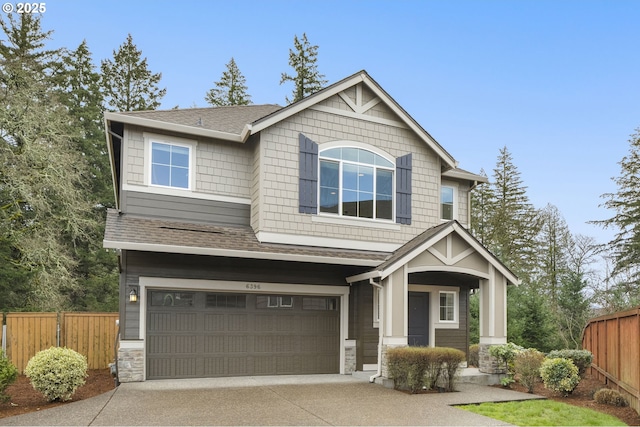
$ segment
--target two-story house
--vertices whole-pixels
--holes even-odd
[[[468,349],[468,303],[470,291],[479,289],[481,345],[506,343],[506,288],[519,280],[468,232],[470,191],[486,178],[460,169],[452,156],[435,140],[363,70],[289,106],[259,105],[115,113],[104,114],[117,208],[108,212],[104,246],[120,251],[120,335],[117,370],[121,382],[151,379],[281,374],[348,373],[358,370],[382,370],[386,347],[420,345]]]

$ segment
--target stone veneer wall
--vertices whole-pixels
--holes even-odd
[[[344,374],[349,375],[356,371],[356,340],[347,340],[345,343],[345,359]]]
[[[490,355],[489,350],[492,345],[488,344],[479,344],[479,371],[484,373],[493,374],[499,374],[506,373],[505,368],[500,366],[498,360]]]
[[[144,381],[144,349],[126,349],[120,348],[118,351],[118,359],[117,363],[118,371],[118,380],[120,383],[133,382],[140,382]]]

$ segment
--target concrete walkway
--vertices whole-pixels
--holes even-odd
[[[0,425],[71,425],[75,426],[130,425],[387,425],[495,426],[508,424],[453,407],[460,404],[534,399],[542,397],[476,384],[459,384],[458,392],[412,395],[367,382],[357,377],[341,375],[307,375],[301,376],[247,377],[188,380],[161,380],[122,384],[115,390],[91,399],[75,402],[34,413],[0,419]]]

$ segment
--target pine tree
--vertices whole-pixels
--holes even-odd
[[[214,106],[251,105],[251,98],[247,93],[246,79],[240,71],[233,57],[226,66],[226,71],[223,72],[220,80],[215,83],[216,88],[210,89],[206,94],[205,99],[210,105]]]
[[[494,254],[524,280],[528,278],[535,265],[536,253],[536,237],[540,226],[538,213],[530,203],[519,173],[508,150],[504,147],[500,150],[488,199],[485,206],[474,206],[473,209],[484,209],[486,228],[485,243]]]
[[[607,228],[613,228],[617,229],[614,239],[608,244],[612,250],[614,261],[614,268],[611,274],[627,281],[640,296],[640,127],[629,139],[629,152],[619,163],[621,168],[619,177],[614,178],[617,188],[616,193],[607,193],[602,196],[606,201],[603,205],[615,213],[610,219],[593,222]]]
[[[148,68],[147,59],[142,57],[142,53],[134,44],[130,33],[126,40],[118,49],[113,51],[113,60],[103,60],[101,64],[101,86],[110,111],[135,111],[156,109],[160,105],[160,101],[166,93],[166,89],[159,89],[158,84],[162,77],[161,73],[152,73]]]
[[[289,64],[294,70],[295,74],[291,75],[286,73],[282,73],[280,84],[290,81],[294,83],[294,87],[291,101],[287,96],[286,100],[288,104],[302,100],[305,97],[321,90],[327,82],[324,75],[320,74],[317,68],[317,62],[318,46],[310,44],[304,32],[301,41],[294,35],[294,49],[289,49]]]

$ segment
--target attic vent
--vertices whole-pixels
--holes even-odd
[[[161,226],[158,228],[163,229],[169,230],[184,231],[195,232],[204,233],[217,234],[221,234],[223,233],[219,231],[209,230],[194,229],[175,227]]]
[[[199,118],[197,119],[199,120],[197,120],[195,125],[198,126],[202,127],[203,126],[203,122],[201,117]]]

